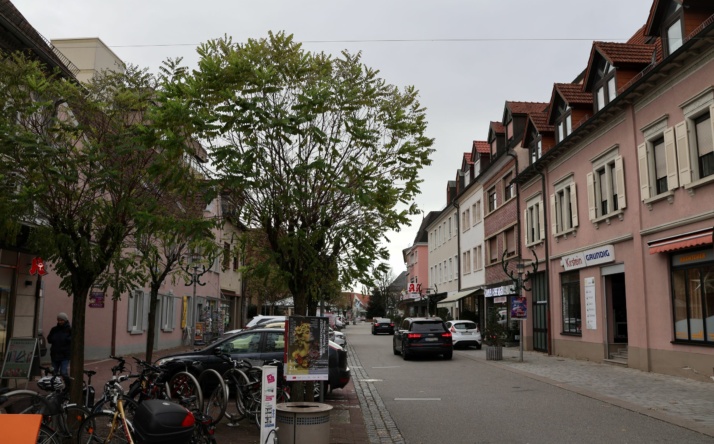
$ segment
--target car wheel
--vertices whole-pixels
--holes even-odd
[[[477,344],[476,347],[477,350],[481,350],[482,349],[482,345],[481,344]]]
[[[451,360],[453,356],[453,351],[449,351],[451,352],[444,353],[443,356],[445,360]]]
[[[393,345],[393,354],[395,355],[399,355],[400,353]]]
[[[372,335],[376,335],[376,333],[374,329],[372,331]]]
[[[402,348],[402,356],[405,361],[410,359],[410,355],[407,348],[403,345]]]

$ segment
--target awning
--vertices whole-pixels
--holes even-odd
[[[470,289],[472,290],[467,290],[455,293],[438,302],[436,306],[440,306],[443,304],[447,304],[456,302],[463,298],[475,293],[479,289]]]
[[[649,248],[649,253],[653,254],[684,249],[702,245],[712,244],[713,242],[714,231],[710,228],[707,229],[691,232],[676,236],[661,239],[648,242]]]

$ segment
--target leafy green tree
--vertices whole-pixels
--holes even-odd
[[[290,35],[269,33],[268,37],[237,44],[229,38],[214,40],[200,46],[198,68],[185,76],[184,89],[175,98],[202,127],[196,126],[198,137],[210,144],[209,151],[223,187],[232,193],[241,210],[241,218],[249,227],[260,228],[267,234],[266,259],[274,262],[287,277],[287,285],[294,297],[296,312],[313,314],[326,286],[349,288],[355,281],[370,282],[372,263],[388,259],[386,232],[400,229],[417,210],[413,201],[419,190],[421,168],[430,164],[433,140],[425,136],[427,121],[415,87],[397,88],[379,77],[379,72],[363,64],[360,55],[343,52],[338,56],[307,52]]]
[[[0,206],[3,210],[2,225],[8,232],[17,231],[20,225],[33,226],[31,240],[34,249],[51,263],[61,281],[60,288],[73,298],[72,309],[73,322],[71,376],[81,382],[84,365],[85,312],[90,288],[100,286],[106,291],[110,283],[116,294],[126,293],[142,276],[139,265],[133,257],[122,254],[127,238],[137,230],[137,215],[148,210],[147,205],[160,199],[168,188],[178,196],[183,186],[189,182],[182,160],[186,150],[185,135],[180,130],[161,131],[151,123],[158,121],[156,96],[157,80],[144,70],[129,66],[122,73],[105,73],[82,85],[47,72],[42,65],[17,54],[4,57],[0,70],[0,177],[13,180],[12,192],[0,194]],[[73,384],[71,397],[75,401],[81,401],[82,384]]]

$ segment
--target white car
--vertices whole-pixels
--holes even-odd
[[[482,337],[477,325],[475,322],[468,320],[453,320],[445,322],[447,329],[452,333],[452,341],[454,348],[461,346],[465,347],[474,346],[478,349],[481,349],[482,343]]]
[[[330,327],[329,335],[329,339],[344,348],[346,347],[346,337],[344,333],[337,331],[336,331],[331,328]]]

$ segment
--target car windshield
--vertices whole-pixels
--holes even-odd
[[[411,327],[411,331],[416,332],[444,332],[444,325],[440,322],[432,322],[426,321],[424,322],[414,322]]]
[[[464,322],[462,323],[455,323],[454,322],[453,327],[458,330],[469,330],[476,329],[477,327],[475,323],[471,322]]]

